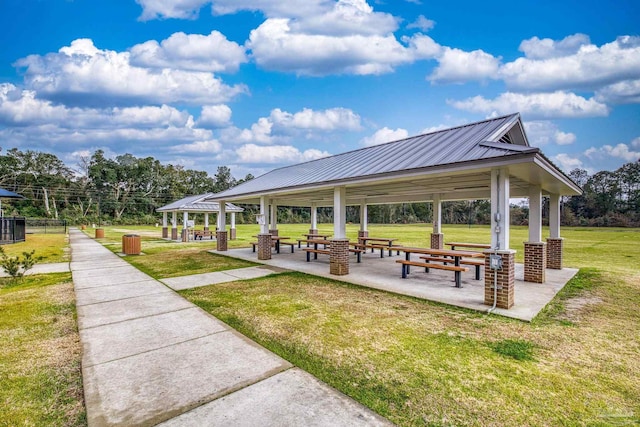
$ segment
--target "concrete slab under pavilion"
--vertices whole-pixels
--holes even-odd
[[[299,272],[399,294],[479,311],[486,313],[489,307],[484,304],[484,270],[480,280],[475,280],[472,269],[462,275],[462,288],[455,288],[453,280],[453,272],[432,269],[429,273],[425,273],[424,269],[414,268],[406,279],[401,279],[401,267],[395,260],[403,259],[402,255],[380,258],[378,251],[362,255],[362,263],[357,263],[353,255],[350,264],[350,274],[342,276],[331,275],[329,271],[329,256],[319,255],[317,260],[306,262],[306,253],[297,247],[292,254],[287,248],[279,254],[274,253],[271,259],[258,261],[266,265]],[[524,282],[524,266],[516,263],[515,294],[515,305],[510,309],[496,308],[492,313],[525,321],[531,321],[554,297],[576,273],[579,269],[567,268],[560,270],[547,269],[545,283]],[[249,261],[256,262],[256,255],[250,248],[228,250],[225,255]]]

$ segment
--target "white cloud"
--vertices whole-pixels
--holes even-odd
[[[617,104],[623,104],[640,103],[640,79],[636,80],[628,80],[619,82],[602,88],[596,91],[596,100],[603,102],[607,102]]]
[[[590,39],[588,35],[578,33],[573,35],[568,36],[561,40],[557,41],[547,38],[541,39],[537,37],[522,41],[520,45],[519,50],[523,52],[527,58],[534,59],[543,59],[567,56],[575,54],[579,51],[581,47],[590,44]]]
[[[268,163],[272,164],[279,163],[296,163],[308,161],[328,156],[331,154],[327,152],[314,149],[309,149],[302,152],[297,148],[292,146],[279,145],[267,146],[260,146],[253,144],[247,144],[239,148],[236,152],[239,163]]]
[[[191,153],[212,154],[220,152],[222,148],[220,142],[214,139],[209,140],[201,141],[196,141],[192,143],[185,144],[181,144],[170,147],[169,152],[185,153]]]
[[[444,83],[463,83],[467,81],[477,80],[481,81],[496,78],[500,63],[500,58],[497,58],[481,50],[476,50],[469,52],[454,48],[445,47],[441,56],[438,57],[439,64],[433,72],[428,78],[431,82]]]
[[[277,108],[271,111],[269,117],[262,117],[248,129],[240,129],[233,127],[221,130],[221,140],[232,143],[249,143],[270,144],[287,141],[293,136],[302,136],[307,139],[318,138],[321,134],[339,131],[357,131],[361,129],[360,116],[351,110],[343,108],[335,108],[317,111],[307,108],[295,113],[290,113]]]
[[[593,98],[587,99],[572,93],[557,91],[552,93],[544,93],[524,94],[509,92],[504,93],[492,100],[479,96],[460,101],[446,101],[451,105],[461,110],[492,115],[502,115],[520,112],[529,119],[552,118],[577,118],[607,116],[610,111],[605,104],[600,103]]]
[[[139,19],[145,21],[160,18],[196,19],[198,15],[200,8],[212,0],[136,0],[136,2],[142,6],[143,12]]]
[[[574,169],[579,168],[583,168],[583,162],[579,159],[569,155],[565,153],[561,153],[553,157],[553,161],[559,165],[561,169],[565,171],[565,172],[569,172]]]
[[[71,46],[61,48],[58,53],[51,53],[44,56],[32,55],[17,61],[16,66],[25,67],[25,82],[29,88],[37,91],[38,95],[76,105],[148,103],[164,103],[181,102],[189,104],[224,102],[241,93],[247,92],[245,85],[228,86],[210,73],[165,69],[157,71],[132,66],[129,62],[130,53],[96,49],[91,39],[79,39],[72,42]]]
[[[375,132],[374,134],[368,137],[363,138],[360,143],[365,146],[371,146],[393,141],[395,141],[409,137],[408,136],[408,131],[404,129],[400,128],[394,130],[384,127]]]
[[[632,147],[640,149],[640,137],[636,137],[631,143],[631,145]]]
[[[230,125],[232,113],[231,108],[223,104],[218,105],[205,105],[202,107],[200,116],[197,121],[197,125],[207,128],[222,128]]]
[[[596,160],[605,159],[609,157],[621,159],[625,162],[635,162],[640,160],[640,151],[634,151],[626,144],[621,143],[614,146],[610,145],[605,145],[601,147],[592,147],[586,150],[584,154],[592,160]]]
[[[413,22],[408,25],[407,24],[407,29],[418,29],[422,31],[426,32],[432,29],[435,25],[435,21],[429,19],[422,15],[419,15],[417,19]]]
[[[576,34],[564,47],[558,46],[568,39],[552,44],[547,50],[541,49],[541,41],[525,41],[525,53],[534,57],[519,58],[512,62],[505,64],[500,71],[500,75],[504,80],[508,87],[517,89],[551,91],[549,90],[588,88],[595,89],[622,81],[640,79],[640,37],[634,36],[621,36],[614,41],[603,45],[599,47],[591,44],[584,44],[585,38]],[[565,54],[579,48],[576,52],[569,55]]]
[[[50,125],[62,128],[83,129],[111,129],[121,127],[152,128],[157,127],[189,127],[193,125],[193,119],[187,111],[180,111],[167,105],[118,108],[118,107],[98,109],[94,108],[70,108],[63,105],[55,105],[50,101],[36,98],[36,92],[29,90],[21,90],[11,84],[0,84],[0,122],[10,126],[27,126]]]
[[[256,29],[252,30],[247,45],[252,51],[253,57],[258,65],[267,69],[316,76],[332,74],[353,74],[360,75],[389,73],[396,66],[413,60],[411,53],[406,47],[399,43],[393,35],[363,35],[359,34],[340,36],[294,32],[288,19],[268,19]]]
[[[300,17],[311,16],[325,13],[331,9],[336,1],[332,0],[281,0],[277,1],[271,0],[214,0],[212,9],[215,14],[232,14],[243,10],[250,11],[259,11],[263,13],[268,17]],[[155,0],[158,1],[170,2],[173,0]]]
[[[224,35],[217,31],[213,31],[208,35],[175,33],[160,43],[154,40],[133,46],[130,50],[130,65],[153,68],[167,68],[211,72],[234,72],[238,70],[239,66],[247,61],[245,49],[236,43],[228,40]]]
[[[333,8],[324,13],[308,15],[303,18],[290,21],[292,31],[298,33],[304,33],[308,34],[338,36],[361,35],[365,36],[390,34],[397,29],[397,19],[388,13],[374,12],[372,7],[364,0],[339,0],[333,4]]]
[[[309,130],[319,130],[324,131],[347,130],[356,131],[361,129],[360,116],[349,109],[341,108],[335,108],[318,111],[306,108],[299,112],[293,114],[277,108],[272,110],[269,119],[273,124],[279,128],[289,128]]]
[[[572,133],[562,132],[553,122],[547,121],[525,121],[524,124],[525,129],[529,141],[532,146],[540,146],[552,143],[559,145],[568,145],[574,143],[576,139],[576,135]]]

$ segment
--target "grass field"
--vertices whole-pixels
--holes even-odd
[[[286,273],[259,279],[222,284],[181,292],[184,296],[249,337],[402,426],[444,425],[578,425],[638,425],[640,416],[640,229],[562,228],[565,245],[565,265],[582,268],[580,272],[531,324],[297,273]],[[118,253],[122,234],[135,233],[142,235],[142,250],[150,255],[124,257],[134,263],[144,260],[140,267],[164,277],[225,268],[220,259],[206,258],[206,251],[215,247],[213,242],[174,243],[159,239],[160,229],[152,227],[107,228],[103,243]],[[428,225],[373,225],[369,225],[370,236],[397,237],[401,244],[427,246]],[[0,415],[18,424],[39,424],[27,415],[46,397],[20,394],[21,387],[9,384],[2,401],[22,400],[37,402]],[[445,240],[488,242],[489,232],[487,227],[444,226]],[[54,390],[68,390],[61,394],[52,394],[50,385],[40,384],[57,402],[66,402],[79,378],[77,371],[73,380],[59,375]],[[238,225],[238,239],[229,243],[233,247],[247,247],[258,227]],[[526,227],[513,227],[510,239],[521,262],[522,242],[528,239]],[[61,405],[80,424],[84,422],[78,393],[69,406]],[[308,225],[281,225],[280,234],[296,238],[308,229]],[[4,358],[3,366],[16,366],[22,376],[27,362]],[[57,285],[51,285],[36,293],[46,300]],[[5,292],[1,297],[2,310],[16,298]],[[35,348],[48,340],[47,335],[36,335]],[[348,226],[349,237],[355,237],[358,226]],[[331,232],[331,226],[322,224],[319,230]],[[47,360],[31,351],[35,361]],[[2,343],[15,338],[4,335]]]
[[[30,275],[11,285],[8,278],[0,279],[0,426],[79,426],[86,425],[80,366],[81,352],[75,314],[75,300],[70,273]]]
[[[70,258],[68,247],[68,236],[65,234],[27,234],[25,242],[3,245],[6,254],[10,256],[22,256],[22,252],[28,252],[35,248],[35,256],[43,257],[38,263],[47,263],[68,262]]]
[[[629,425],[640,422],[640,233],[636,229],[563,228],[566,265],[583,269],[531,324],[346,284],[336,281],[292,273],[183,291],[183,295],[244,334],[402,426],[441,425]],[[140,229],[144,251],[163,253],[162,275],[189,274],[182,259],[171,260],[174,253],[209,250],[214,244],[206,241],[186,244],[158,241],[160,229]],[[368,226],[371,236],[394,237],[406,245],[427,246],[429,225],[372,225]],[[489,227],[444,226],[445,240],[489,242]],[[238,239],[230,242],[230,247],[247,247],[259,230],[253,225],[238,225]],[[517,260],[522,261],[523,242],[527,240],[527,227],[511,228],[511,246],[518,251]],[[307,225],[279,225],[280,234],[297,238],[309,229]],[[135,229],[107,230],[107,239],[118,251],[121,234]],[[348,237],[356,238],[358,225],[348,225]],[[318,229],[331,233],[332,226],[324,223]]]

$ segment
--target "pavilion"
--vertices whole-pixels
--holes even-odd
[[[162,238],[168,238],[168,213],[172,212],[171,225],[171,240],[178,240],[178,232],[177,213],[183,213],[182,230],[181,237],[183,241],[188,241],[189,230],[195,225],[193,221],[189,219],[189,214],[204,214],[204,222],[203,231],[209,231],[209,214],[217,214],[216,225],[217,223],[216,231],[226,228],[226,213],[231,213],[231,218],[230,239],[236,239],[235,216],[236,213],[245,211],[244,209],[229,203],[221,203],[214,201],[207,201],[206,199],[213,197],[215,193],[208,193],[199,195],[189,196],[157,209],[156,212],[162,212],[163,216]],[[220,226],[221,221],[223,225]]]
[[[485,267],[485,304],[492,305],[497,298],[497,307],[509,309],[513,304],[515,253],[509,246],[509,201],[511,197],[529,199],[529,238],[525,243],[524,266],[525,282],[545,283],[545,269],[562,269],[563,241],[560,235],[560,196],[581,194],[581,189],[537,148],[530,146],[520,117],[517,113],[348,152],[274,170],[236,187],[203,199],[207,201],[259,204],[260,212],[258,218],[261,228],[258,240],[258,259],[269,259],[271,255],[271,235],[277,233],[277,206],[309,207],[311,211],[311,234],[317,230],[316,207],[334,207],[334,220],[330,259],[330,273],[338,275],[349,274],[348,241],[346,237],[346,205],[360,205],[360,237],[367,237],[367,205],[374,204],[413,202],[433,202],[433,227],[429,243],[431,248],[442,248],[445,243],[441,228],[441,205],[442,201],[487,199],[491,200],[491,250],[487,251],[502,257],[502,269],[495,271],[490,269],[487,255]],[[544,242],[542,236],[542,196],[549,196],[549,236]],[[220,231],[225,229],[224,214],[219,222]],[[494,299],[494,277],[497,284],[497,294]]]

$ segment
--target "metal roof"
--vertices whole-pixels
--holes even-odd
[[[214,196],[210,200],[247,200],[261,194],[277,195],[302,191],[321,190],[327,187],[358,182],[380,182],[390,179],[407,179],[411,175],[427,174],[423,171],[451,170],[462,165],[494,164],[501,160],[516,161],[524,156],[530,159],[536,157],[538,166],[544,168],[548,176],[544,178],[547,182],[559,178],[563,183],[553,190],[561,189],[568,194],[578,193],[580,189],[575,184],[544,157],[538,148],[530,147],[521,122],[518,113],[416,136],[277,169]],[[521,188],[525,186],[528,178],[523,175]],[[370,196],[376,191],[370,187],[366,196]],[[400,189],[395,193],[400,194]]]
[[[11,198],[20,199],[24,199],[25,197],[21,195],[5,189],[4,188],[0,188],[0,197],[5,198]]]
[[[189,196],[157,209],[155,210],[158,212],[170,212],[174,211],[187,212],[219,212],[219,202],[207,201],[205,199],[215,196],[215,193],[207,193],[199,195]],[[242,212],[245,210],[229,202],[225,203],[226,212]]]

